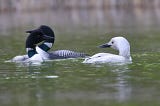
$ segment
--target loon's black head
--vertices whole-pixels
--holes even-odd
[[[48,40],[49,42],[54,43],[54,39],[55,37],[54,32],[50,27],[45,25],[42,25],[36,29],[27,31],[25,32],[28,33],[32,34],[36,36],[37,35],[41,35],[44,40]]]
[[[30,33],[28,37],[27,36],[26,44],[26,48],[34,48],[36,45],[37,44],[43,41],[50,43],[54,43],[54,41],[55,37],[54,32],[50,27],[45,25],[41,25],[39,28],[32,30],[27,31],[25,32]]]
[[[54,39],[55,37],[54,32],[50,27],[45,25],[41,25],[38,29],[40,30],[43,35],[42,38],[43,36],[43,40],[44,39],[51,43],[54,43]]]
[[[35,49],[36,45],[39,44],[38,47],[42,49],[42,50],[46,52],[51,48],[53,43],[54,43],[54,40],[55,36],[53,31],[50,27],[45,25],[41,25],[40,27],[34,30],[27,31],[25,32],[30,33],[26,40],[26,49],[29,57],[31,57],[35,54],[36,54],[37,51]],[[39,43],[42,42],[44,43]]]
[[[39,33],[40,34],[33,32],[31,33],[30,33],[26,40],[26,48],[35,48],[37,44],[43,41],[45,39],[43,39],[41,34]],[[35,34],[36,34],[36,35],[35,36]]]

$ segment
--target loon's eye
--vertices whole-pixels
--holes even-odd
[[[111,43],[113,44],[115,42],[112,41]]]

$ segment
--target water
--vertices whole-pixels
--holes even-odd
[[[96,47],[110,40],[110,38],[116,35],[122,35],[128,39],[131,45],[131,54],[133,59],[133,63],[124,65],[106,64],[99,64],[95,65],[89,64],[85,64],[81,63],[84,59],[72,59],[57,61],[53,61],[45,62],[38,66],[34,65],[29,65],[17,63],[9,63],[3,62],[17,55],[25,54],[24,41],[25,43],[26,35],[23,33],[26,27],[4,30],[8,33],[0,33],[1,42],[0,43],[0,105],[3,106],[52,106],[54,105],[59,106],[107,106],[137,106],[141,105],[150,106],[160,106],[160,91],[159,93],[160,86],[160,50],[159,46],[160,36],[160,32],[156,26],[149,27],[147,26],[140,29],[132,26],[111,27],[111,28],[106,30],[105,26],[97,26],[91,27],[77,26],[76,28],[71,25],[71,27],[67,26],[67,30],[58,26],[54,26],[56,34],[56,41],[52,49],[52,50],[65,49],[73,50],[87,53],[92,55],[92,54],[100,52],[105,52],[118,53],[111,49],[101,49]]]
[[[133,36],[132,33],[128,33],[127,38],[131,42],[131,47],[133,62],[132,64],[124,65],[102,64],[104,65],[92,65],[80,63],[84,60],[82,59],[71,59],[59,61],[43,62],[41,66],[29,66],[24,64],[14,63],[5,63],[4,61],[11,58],[16,55],[25,53],[24,44],[25,35],[22,39],[22,35],[17,33],[16,36],[1,36],[1,44],[0,74],[0,104],[4,106],[22,106],[34,106],[36,105],[41,106],[45,105],[52,106],[50,105],[68,106],[75,105],[80,106],[84,105],[88,106],[93,105],[93,106],[106,105],[114,106],[115,105],[125,106],[132,105],[151,105],[158,106],[160,103],[159,101],[160,97],[159,89],[160,87],[160,80],[159,76],[160,64],[159,39],[160,41],[159,32],[140,32]],[[57,35],[59,40],[57,40],[53,50],[67,48],[71,50],[82,51],[92,54],[102,51],[116,53],[110,49],[102,50],[96,47],[98,45],[107,41],[111,38],[112,34],[106,36],[105,34],[100,37],[96,35],[91,31],[91,33],[80,37],[81,33],[76,33],[77,37],[72,35],[76,34],[69,32],[69,33]],[[76,40],[71,43],[67,43],[72,41],[73,37]],[[92,35],[92,39],[85,39],[90,37]],[[65,35],[67,38],[62,39]],[[61,43],[63,40],[64,44]]]

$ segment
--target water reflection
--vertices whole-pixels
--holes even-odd
[[[115,86],[117,90],[117,94],[116,99],[120,101],[124,101],[129,100],[132,94],[132,88],[128,83],[126,79],[127,76],[125,74],[123,75],[122,73],[118,75],[116,79],[117,79],[117,84],[116,82]]]

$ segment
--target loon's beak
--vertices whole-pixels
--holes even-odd
[[[28,30],[28,31],[25,32],[27,33],[32,33],[33,31],[32,30]]]
[[[42,35],[43,39],[48,40],[54,40],[54,37],[49,36],[45,35]]]
[[[38,28],[39,29],[29,30],[25,32],[27,33],[31,33],[36,32],[40,32],[42,31]]]
[[[103,44],[98,47],[103,48],[111,47],[111,44],[110,46],[107,42],[106,44]]]

